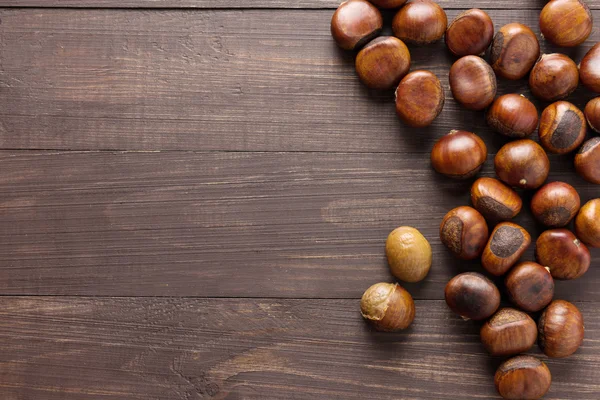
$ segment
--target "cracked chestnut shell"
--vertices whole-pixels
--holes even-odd
[[[515,264],[530,245],[531,243],[531,237],[527,231],[519,225],[509,222],[502,222],[495,227],[491,234],[488,242],[482,254],[482,266],[491,274],[497,276],[503,275]]]
[[[386,254],[389,266],[392,273],[396,278],[406,282],[417,282],[423,280],[427,275],[430,269],[432,261],[432,252],[430,244],[427,240],[417,229],[411,227],[403,226],[393,230],[389,235],[386,242]]]
[[[458,275],[451,279],[445,287],[445,296],[446,302],[450,309],[464,319],[479,320],[484,320],[494,314],[499,307],[500,303],[500,292],[493,282],[481,274],[473,272],[466,272]]]
[[[384,8],[397,8],[403,5],[408,1],[406,0],[370,0],[373,4],[379,7]]]
[[[546,107],[542,113],[538,132],[541,145],[549,152],[557,154],[565,154],[571,152],[581,145],[585,138],[587,127],[585,116],[575,105],[565,101],[558,101]]]
[[[579,81],[579,71],[577,66],[573,60],[564,54],[555,53],[551,54],[544,54],[535,65],[530,73],[529,84],[532,93],[537,97],[545,101],[554,101],[566,98],[578,87]]]
[[[508,356],[517,354],[528,351],[536,342],[538,333],[537,326],[533,319],[527,314],[513,308],[502,308],[487,321],[482,327],[480,331],[480,336],[482,343],[490,355],[497,356]]]
[[[511,186],[527,189],[532,189],[540,187],[547,179],[550,169],[550,163],[547,155],[542,147],[535,142],[529,139],[524,139],[506,143],[498,152],[494,160],[496,174],[502,181]]]
[[[405,329],[413,322],[415,315],[415,306],[411,295],[397,283],[377,283],[368,288],[364,293],[362,297],[360,306],[362,316],[374,326],[377,330],[389,332]]]
[[[515,400],[526,399],[533,400],[542,398],[548,391],[551,385],[552,379],[550,370],[544,362],[534,357],[525,355],[521,355],[510,359],[501,364],[495,375],[495,385],[498,392],[504,399],[511,399]]]
[[[379,34],[383,25],[383,19],[381,14],[377,8],[367,1],[363,0],[348,0],[340,5],[333,15],[331,22],[331,33],[338,46],[347,50],[353,50],[361,47]]]
[[[408,125],[414,127],[425,127],[431,125],[441,112],[445,102],[445,94],[440,82],[436,75],[429,71],[420,70],[411,72],[402,79],[396,91],[396,110],[397,114],[402,121]]]
[[[554,279],[563,280],[569,280],[579,278],[588,270],[591,260],[591,256],[587,246],[578,239],[570,230],[562,229],[556,229],[548,230],[542,233],[537,240],[535,253],[538,263],[549,268]]]
[[[579,210],[581,204],[579,195],[575,189],[569,184],[562,182],[553,182],[545,185],[539,189],[533,197],[531,203],[531,209],[534,216],[539,222],[546,226],[555,228],[566,226],[575,216]]]
[[[490,54],[490,63],[495,72],[500,76],[507,79],[516,80],[523,78],[532,68],[540,56],[540,49],[539,42],[535,34],[531,29],[524,25],[519,23],[511,23],[502,27],[494,37]]]
[[[596,198],[591,200],[584,204],[576,218],[575,223],[575,228],[578,238],[589,246],[592,247],[600,248],[600,198]]]
[[[523,95],[511,94],[507,94],[497,98],[493,103],[487,112],[486,119],[487,124],[495,131],[511,138],[525,138],[531,135],[537,129],[539,118],[537,108],[532,102]]]
[[[408,43],[419,45],[423,45],[432,43],[442,38],[447,28],[447,17],[445,11],[435,2],[428,0],[413,0],[398,11],[393,20],[392,27],[395,36]]]
[[[585,142],[575,157],[575,167],[578,174],[590,183],[600,184],[600,137],[595,137]]]
[[[487,157],[487,147],[481,138],[470,132],[453,130],[438,140],[434,146],[431,153],[431,162],[433,167],[437,172],[449,177],[457,179],[467,179],[477,174],[480,170]]]
[[[454,99],[466,108],[470,110],[482,110],[490,105],[494,100],[497,90],[497,82],[494,72],[487,62],[480,57],[471,55],[463,57],[456,61],[452,66],[449,73],[449,78],[450,86]]]
[[[536,312],[541,310],[549,304],[553,300],[555,286],[554,281],[548,269],[537,263],[528,261],[517,264],[507,275],[505,279],[505,284],[509,298],[512,302],[525,311],[530,312]]]
[[[411,57],[408,49],[402,41],[394,37],[388,36],[383,36],[375,39],[368,43],[357,55],[355,65],[357,73],[361,81],[369,88],[385,90],[396,87],[402,78],[408,73],[411,63]]]
[[[483,177],[476,180],[471,187],[471,200],[474,207],[487,219],[493,221],[501,221],[511,219],[519,213],[522,207],[522,201],[518,194],[512,189],[496,179],[487,177]]]
[[[455,56],[462,57],[468,55],[478,55],[484,53],[486,49],[490,46],[494,33],[494,26],[491,18],[485,11],[475,8],[466,11],[460,14],[454,19],[446,30],[445,41],[448,48]]]
[[[584,57],[581,62],[579,68],[581,83],[590,90],[600,94],[600,43],[596,43]]]
[[[589,125],[596,133],[600,133],[600,96],[589,101],[586,106],[584,110],[584,114]],[[600,62],[600,59],[597,61]]]
[[[540,16],[540,29],[545,39],[558,46],[567,47],[573,47],[583,43],[589,36],[592,30],[593,24],[593,20],[591,12],[585,2],[580,0],[550,0],[542,10]]]
[[[475,259],[480,256],[488,239],[488,227],[486,222],[482,215],[476,210],[467,206],[462,206],[449,211],[444,217],[440,226],[440,237],[442,242],[453,254],[459,258],[467,260]]]
[[[582,314],[576,306],[564,300],[554,300],[543,312],[538,323],[538,333],[540,349],[549,357],[557,358],[561,358],[569,356],[576,352],[583,342],[584,336],[584,323]]]

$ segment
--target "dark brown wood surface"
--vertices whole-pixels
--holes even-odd
[[[453,60],[442,43],[412,50],[413,69],[430,69],[440,77],[448,95],[444,112],[430,129],[407,129],[394,115],[393,94],[364,90],[355,77],[352,54],[339,51],[329,36],[329,21],[338,1],[222,0],[0,0],[0,72],[0,335],[3,345],[0,360],[0,399],[12,400],[387,399],[496,399],[492,374],[502,360],[486,356],[478,340],[478,324],[456,318],[443,302],[443,287],[456,272],[480,270],[478,262],[457,262],[441,245],[437,232],[440,219],[450,208],[469,203],[469,184],[445,180],[431,170],[428,157],[434,141],[451,129],[467,129],[482,135],[491,153],[481,175],[493,176],[493,155],[507,141],[486,129],[483,114],[465,111],[452,100],[446,75]],[[411,330],[397,334],[373,333],[358,312],[359,297],[372,282],[393,281],[386,266],[384,244],[387,234],[398,225],[415,225],[432,243],[435,265],[423,283],[404,285],[417,300],[417,318]],[[586,342],[574,357],[548,361],[555,380],[547,399],[597,400],[600,396],[600,251],[594,250],[591,270],[580,280],[557,283],[557,297],[573,301],[582,309],[586,323]],[[443,1],[450,19],[472,5],[488,10],[497,28],[513,20],[526,23],[539,34],[537,20],[543,1]],[[568,181],[578,189],[583,201],[600,196],[600,187],[584,183],[573,171],[572,156],[551,156],[551,180]],[[600,37],[596,27],[590,39],[578,49],[562,50],[578,61]],[[529,93],[526,82],[500,81],[500,93]],[[544,229],[533,222],[527,207],[516,220],[536,236]],[[569,99],[582,108],[592,95],[581,88]],[[587,2],[600,22],[600,1]],[[544,52],[558,51],[542,40]],[[523,259],[534,259],[531,247]],[[526,205],[532,193],[523,193]]]

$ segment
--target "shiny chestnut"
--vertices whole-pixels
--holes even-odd
[[[383,27],[383,19],[379,10],[369,2],[364,0],[348,0],[340,5],[333,15],[331,22],[331,33],[338,46],[347,50],[352,50],[361,47],[377,36]]]
[[[468,55],[478,55],[484,53],[491,43],[494,35],[494,26],[491,18],[485,11],[475,8],[463,12],[454,19],[446,30],[445,41],[448,48],[455,56],[462,57]]]
[[[535,253],[537,261],[542,265],[549,268],[554,279],[563,280],[569,280],[579,278],[588,270],[591,260],[591,256],[587,246],[583,243],[570,231],[566,229],[552,229],[542,233],[537,240]]]
[[[487,223],[481,214],[476,210],[467,206],[461,206],[452,210],[445,215],[440,226],[440,237],[442,242],[453,254],[459,258],[467,260],[475,259],[480,256],[487,242],[489,233]]]
[[[516,265],[507,275],[505,279],[505,284],[509,298],[512,302],[525,311],[530,312],[536,312],[541,310],[549,304],[553,300],[555,286],[554,281],[548,269],[534,262],[523,262]]]
[[[502,308],[487,321],[482,327],[480,331],[480,338],[486,350],[493,356],[508,356],[517,354],[528,351],[536,342],[538,333],[536,324],[532,318],[527,314],[513,308]]]
[[[584,324],[583,317],[579,309],[573,304],[563,300],[554,300],[543,312],[538,323],[538,336],[540,349],[549,357],[560,358],[569,356],[576,352],[583,342],[584,336]]]
[[[535,142],[529,139],[522,139],[505,144],[497,153],[494,161],[496,173],[501,180],[511,186],[527,189],[538,188],[544,183],[548,176],[550,168],[550,162],[543,148]]]
[[[437,172],[452,178],[459,179],[467,179],[477,174],[480,170],[487,157],[487,149],[485,144],[481,138],[470,132],[453,130],[448,134],[439,139],[434,146],[431,153],[431,162],[433,167]]]
[[[525,355],[521,355],[510,359],[501,364],[495,375],[495,385],[498,392],[504,399],[510,399],[514,400],[523,399],[533,400],[540,399],[547,393],[551,385],[552,379],[550,370],[545,363],[534,357]]]
[[[368,288],[363,295],[360,304],[361,312],[362,316],[374,326],[377,330],[389,332],[405,329],[413,322],[415,315],[415,306],[411,295],[397,283],[377,283]]]
[[[488,125],[497,132],[512,138],[525,138],[531,135],[537,129],[539,118],[536,106],[528,99],[524,95],[511,94],[507,94],[497,98],[490,107],[487,113],[486,120]]]
[[[583,85],[589,89],[597,93],[600,93],[600,43],[596,43],[584,57],[581,62],[579,67],[580,71],[580,79]]]
[[[384,8],[397,8],[402,6],[408,1],[406,0],[370,0],[373,4],[379,7]]]
[[[389,36],[385,37],[383,36],[375,39],[368,43],[357,55],[355,63],[356,70],[360,79],[367,87],[375,89],[388,89],[395,88],[403,77],[408,73],[411,63],[411,57],[408,49],[404,43],[399,39]]]
[[[575,167],[578,174],[583,178],[589,182],[597,184],[600,184],[600,137],[595,137],[585,142],[575,157]]]
[[[493,221],[500,221],[512,219],[519,213],[522,207],[522,200],[515,191],[498,180],[493,178],[483,177],[476,180],[471,187],[471,201],[474,207],[487,219]]]
[[[600,97],[596,97],[588,102],[584,110],[584,114],[589,125],[596,133],[600,133]],[[600,62],[600,59],[597,61]]]
[[[579,210],[581,204],[579,195],[575,189],[570,185],[563,182],[553,182],[545,185],[539,189],[533,197],[531,203],[531,209],[534,216],[540,223],[548,227],[564,227],[573,219]]]
[[[592,31],[593,23],[593,17],[588,7],[584,1],[580,0],[550,0],[542,10],[540,16],[540,28],[544,38],[558,46],[567,47],[573,47],[582,44],[589,36]]]
[[[589,246],[592,247],[600,248],[600,197],[589,201],[582,207],[575,221],[575,228],[578,238]]]
[[[472,110],[482,110],[490,105],[493,101],[497,91],[497,82],[494,72],[487,62],[480,57],[476,56],[465,56],[456,61],[452,66],[450,70],[449,77],[450,86],[454,99],[466,108]]]
[[[494,314],[499,307],[500,303],[500,292],[493,282],[481,274],[473,272],[466,272],[458,275],[451,279],[445,287],[445,295],[446,303],[452,311],[465,319],[478,320],[484,320]]]
[[[420,70],[411,72],[402,79],[396,91],[396,110],[397,114],[401,120],[410,126],[415,127],[425,127],[431,125],[441,112],[443,108],[445,100],[445,95],[444,90],[437,76],[431,72]]]
[[[530,245],[531,243],[531,237],[527,231],[519,225],[509,222],[502,222],[497,225],[492,232],[484,250],[482,256],[482,266],[491,274],[497,276],[503,275],[515,264]]]
[[[538,130],[541,145],[549,152],[557,154],[565,154],[574,150],[579,147],[585,138],[587,126],[584,114],[573,104],[565,101],[558,101],[546,107],[542,113],[540,121],[539,132]]]
[[[443,37],[447,27],[447,17],[445,11],[435,2],[428,0],[413,0],[398,11],[393,20],[392,27],[395,36],[408,43],[423,45],[435,42]]]
[[[538,39],[532,30],[523,24],[517,23],[511,23],[502,27],[494,37],[490,54],[490,63],[495,72],[500,76],[507,79],[515,80],[523,78],[532,68],[538,59],[540,54],[540,48]]]
[[[577,66],[573,60],[564,54],[555,53],[551,54],[544,54],[535,65],[530,73],[529,84],[532,93],[537,97],[545,101],[554,101],[566,98],[578,87],[579,81],[579,71]]]

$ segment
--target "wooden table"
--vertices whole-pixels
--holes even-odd
[[[328,31],[335,0],[2,0],[0,14],[0,232],[0,391],[2,400],[393,399],[496,399],[492,376],[501,359],[487,357],[478,339],[478,324],[463,322],[448,310],[443,300],[443,286],[457,272],[480,270],[478,262],[458,262],[440,244],[437,232],[441,217],[451,208],[469,203],[469,182],[461,183],[440,178],[429,167],[429,152],[435,140],[453,128],[480,133],[491,151],[482,175],[493,176],[492,157],[506,140],[487,129],[483,113],[464,111],[449,95],[447,73],[452,60],[443,43],[412,49],[413,69],[428,68],[440,77],[447,91],[446,109],[430,129],[407,129],[395,117],[392,93],[370,92],[358,83],[353,67],[353,55],[337,49]],[[384,242],[389,232],[398,225],[417,226],[432,243],[435,263],[426,281],[406,286],[416,299],[417,317],[412,329],[400,334],[373,333],[358,312],[361,293],[376,281],[392,281],[385,261]],[[589,273],[578,281],[558,282],[556,296],[579,305],[586,320],[586,341],[574,357],[547,361],[555,379],[547,399],[600,399],[600,253],[596,248]],[[523,21],[539,33],[537,20],[542,1],[443,0],[450,19],[473,5],[489,11],[497,29],[508,22]],[[551,179],[573,183],[584,201],[600,196],[600,190],[575,176],[571,156],[551,158]],[[529,93],[526,82],[499,81],[500,93]],[[592,38],[579,48],[566,50],[577,62],[600,37],[597,27]],[[516,220],[536,236],[542,230],[525,210]],[[593,95],[580,88],[570,99],[581,108]],[[600,23],[600,0],[590,0],[595,19]],[[541,40],[545,52],[556,50]]]

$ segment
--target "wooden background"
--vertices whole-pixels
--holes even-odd
[[[338,50],[329,34],[329,22],[337,0],[0,0],[0,353],[0,395],[3,400],[396,399],[495,399],[492,375],[502,359],[487,357],[479,341],[477,324],[466,323],[449,312],[443,300],[443,287],[455,273],[481,269],[477,262],[462,263],[449,256],[436,236],[440,219],[450,208],[468,203],[469,182],[459,183],[438,177],[429,167],[429,152],[435,140],[453,128],[480,133],[491,151],[482,175],[493,175],[492,158],[505,139],[488,131],[482,113],[463,111],[451,98],[446,75],[453,60],[442,44],[412,49],[413,67],[434,70],[447,90],[446,108],[429,129],[408,129],[396,119],[392,93],[374,93],[359,85],[353,69],[353,54]],[[406,286],[417,301],[417,318],[412,328],[402,334],[374,333],[362,320],[358,312],[360,294],[375,281],[392,281],[385,262],[384,240],[397,225],[417,226],[432,243],[435,263],[427,280]],[[547,399],[600,399],[600,253],[596,248],[589,273],[577,281],[557,282],[557,297],[576,302],[586,318],[586,340],[575,356],[564,360],[547,360],[555,379]],[[522,21],[539,33],[537,19],[543,0],[481,1],[443,0],[450,19],[474,5],[489,11],[497,28],[509,22]],[[575,176],[571,156],[551,156],[551,179],[573,183],[584,201],[600,196],[600,190]],[[598,27],[582,47],[565,51],[577,61],[600,37]],[[525,82],[500,81],[500,93],[529,93]],[[541,232],[526,209],[517,219],[535,236]],[[581,108],[593,96],[582,88],[570,99]],[[600,22],[600,0],[588,1],[596,20]],[[556,51],[542,40],[544,51]]]

